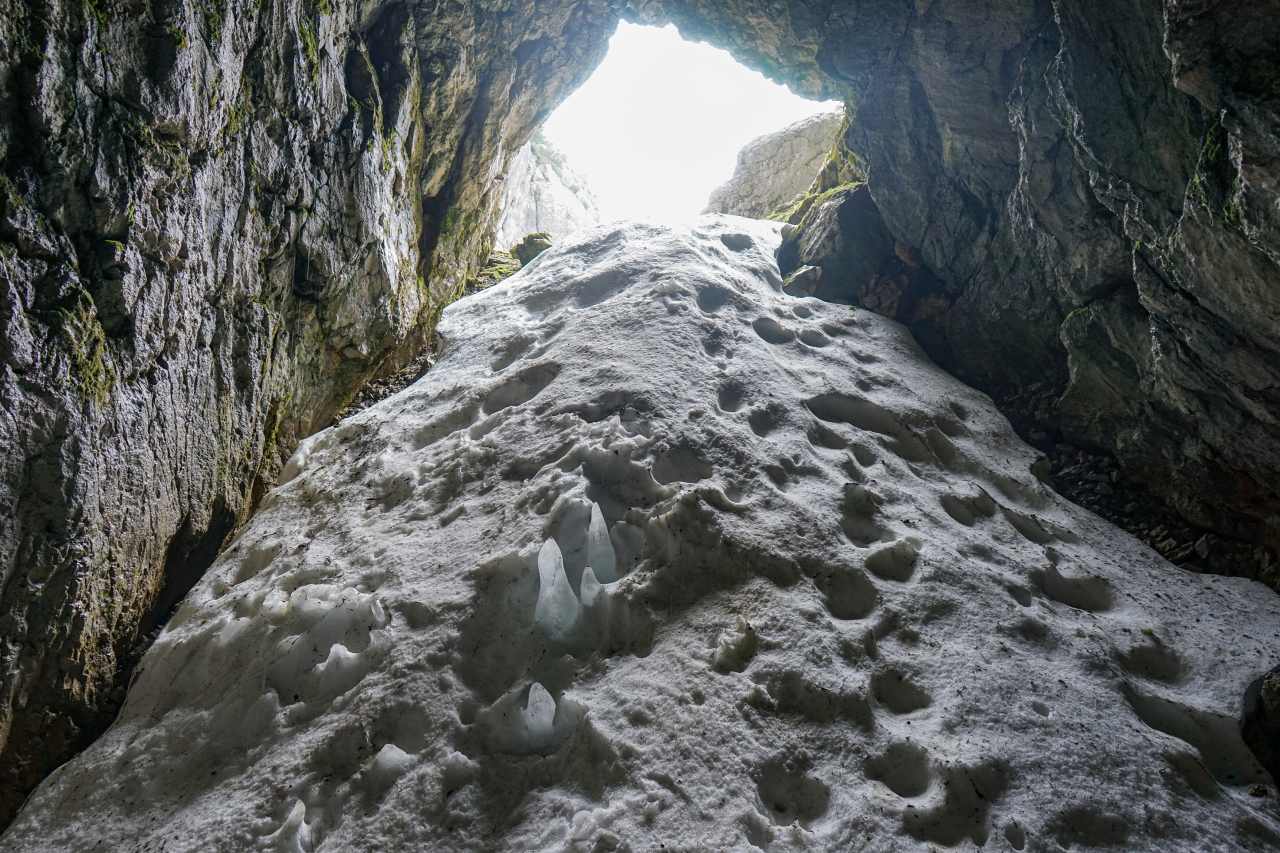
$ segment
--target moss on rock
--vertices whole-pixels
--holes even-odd
[[[93,302],[87,293],[81,289],[73,306],[59,309],[59,331],[67,344],[73,376],[80,391],[85,398],[101,405],[107,401],[115,383],[115,372],[107,360],[107,346],[105,330],[98,318]]]
[[[477,275],[467,281],[465,288],[465,294],[475,293],[488,288],[513,275],[520,270],[522,264],[512,253],[501,250],[492,250],[485,264]]]
[[[512,248],[511,252],[519,261],[521,265],[527,265],[545,250],[551,247],[552,243],[550,236],[544,232],[534,232],[526,236]]]
[[[795,198],[786,206],[770,213],[766,218],[799,226],[810,212],[840,194],[855,190],[866,182],[866,171],[860,159],[847,146],[845,142],[851,114],[847,111],[826,160],[808,190]]]

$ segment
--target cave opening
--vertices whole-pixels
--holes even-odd
[[[611,38],[607,55],[591,77],[547,118],[537,139],[560,153],[570,168],[582,177],[595,199],[600,221],[633,220],[673,223],[694,219],[706,208],[711,192],[731,177],[739,151],[750,141],[817,114],[840,110],[839,101],[811,101],[738,62],[727,51],[683,38],[674,26],[654,27],[622,21]]]

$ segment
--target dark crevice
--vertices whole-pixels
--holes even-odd
[[[1191,572],[1253,578],[1274,588],[1280,587],[1280,560],[1272,549],[1251,540],[1238,538],[1192,523],[1169,502],[1168,498],[1125,470],[1111,452],[1062,433],[1049,411],[1060,395],[1060,390],[1048,382],[1024,388],[1018,395],[993,396],[994,401],[1022,439],[1047,456],[1049,463],[1048,483],[1058,493],[1141,540],[1166,559]]]
[[[421,233],[419,239],[419,256],[424,259],[433,257],[435,249],[440,239],[451,224],[451,219],[457,214],[452,209],[451,200],[447,193],[423,198],[421,204]]]
[[[1272,670],[1252,683],[1245,694],[1241,733],[1246,744],[1274,781],[1280,781],[1280,667]]]
[[[150,640],[166,623],[180,602],[214,562],[227,538],[235,527],[236,517],[227,506],[225,499],[219,498],[213,508],[208,524],[201,530],[193,529],[191,518],[187,518],[168,546],[164,566],[163,585],[150,611],[141,623],[138,634],[144,646],[150,646]],[[141,656],[142,650],[137,650],[135,658]]]
[[[365,32],[365,41],[369,66],[376,78],[368,82],[376,87],[376,98],[383,111],[384,129],[396,127],[400,109],[411,77],[411,71],[406,61],[406,56],[411,47],[405,40],[410,31],[410,13],[404,4],[396,3],[381,10]],[[352,91],[354,97],[363,98],[359,91]]]
[[[317,275],[312,260],[302,248],[298,247],[295,253],[292,281],[292,293],[301,300],[316,304],[320,303],[324,285],[323,278]]]

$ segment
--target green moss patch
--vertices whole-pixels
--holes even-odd
[[[519,261],[522,265],[526,265],[547,249],[551,247],[552,243],[550,236],[544,232],[535,232],[527,235],[512,248],[511,252]]]
[[[72,307],[58,309],[59,331],[67,345],[74,379],[84,397],[101,405],[107,401],[115,383],[115,372],[107,360],[107,346],[105,330],[98,318],[94,304],[86,292],[81,291]]]
[[[309,69],[310,75],[314,78],[319,68],[319,48],[316,30],[309,20],[300,19],[298,23],[298,30],[302,47]]]
[[[521,269],[521,263],[512,253],[500,250],[495,250],[490,253],[485,264],[476,276],[467,281],[464,289],[464,293],[474,293],[488,288],[513,275]]]
[[[857,155],[847,148],[845,141],[850,121],[850,111],[846,109],[845,117],[824,163],[808,190],[798,196],[785,206],[768,214],[766,219],[798,225],[810,211],[839,194],[856,189],[867,181],[865,169]]]

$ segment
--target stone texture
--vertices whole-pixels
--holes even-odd
[[[553,239],[563,237],[601,222],[601,216],[596,198],[585,178],[575,172],[560,151],[539,132],[516,155],[507,171],[495,245],[509,249],[529,233],[546,233]]]
[[[512,247],[511,253],[522,266],[526,266],[553,244],[548,234],[541,232],[529,233],[518,243]]]
[[[299,438],[324,426],[368,377],[391,372],[422,348],[440,311],[484,257],[498,200],[495,177],[552,105],[587,75],[602,55],[617,14],[608,2],[517,3],[358,3],[353,0],[7,1],[0,3],[0,417],[0,817],[4,822],[36,781],[100,730],[116,706],[135,654],[251,509]]]
[[[733,177],[711,193],[705,212],[731,214],[754,218],[763,218],[785,207],[810,188],[833,148],[843,120],[843,111],[813,115],[778,131],[753,140],[739,152]]]
[[[811,195],[794,206],[793,229],[779,252],[780,267],[787,280],[787,292],[862,306],[910,327],[920,341],[936,350],[938,324],[951,304],[944,284],[923,267],[911,248],[895,241],[887,229],[866,184],[854,182]]]
[[[519,270],[521,266],[520,260],[510,251],[495,248],[491,252],[484,265],[473,279],[469,279],[464,289],[464,295],[477,292],[487,288],[509,277]]]

